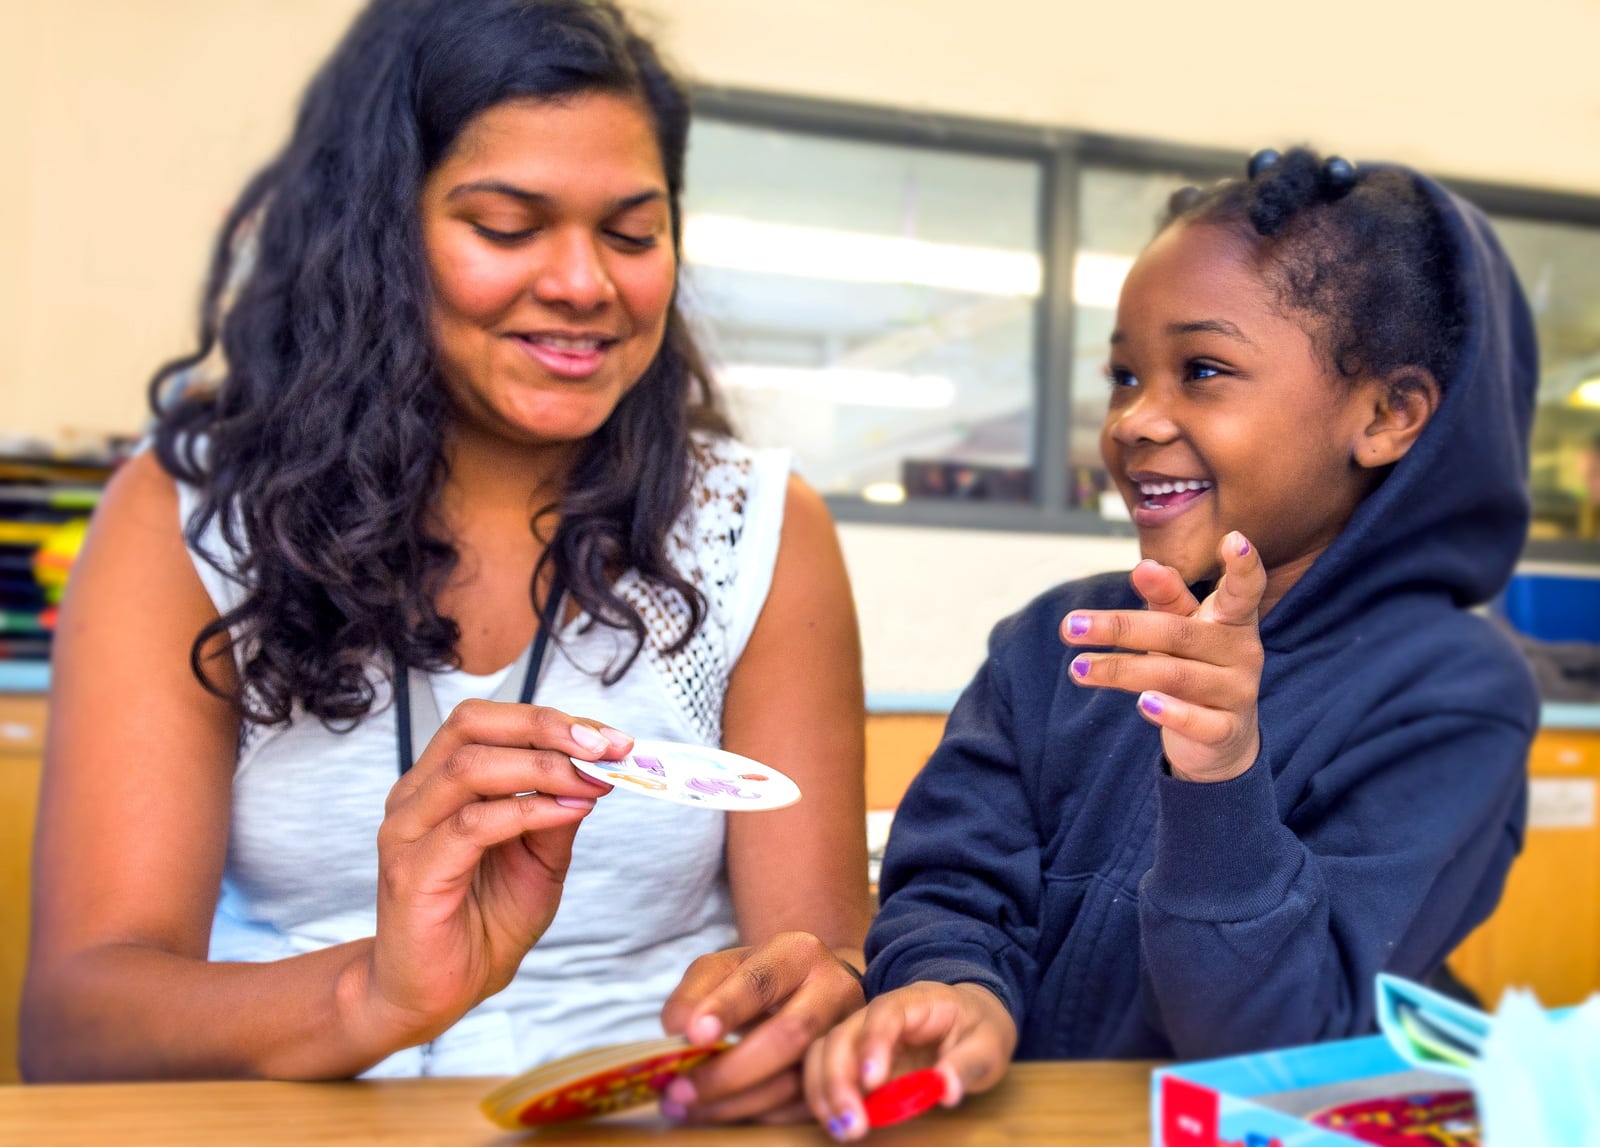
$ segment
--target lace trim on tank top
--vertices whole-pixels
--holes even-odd
[[[707,620],[676,653],[666,652],[686,630],[692,618],[688,605],[677,593],[646,578],[631,577],[618,584],[619,593],[642,617],[648,632],[641,656],[652,666],[707,745],[720,745],[723,701],[730,673],[726,635],[733,624],[740,540],[745,528],[755,477],[753,458],[722,440],[696,435],[692,442],[692,476],[689,504],[666,538],[667,559],[706,597]]]

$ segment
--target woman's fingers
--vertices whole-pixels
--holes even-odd
[[[687,1079],[676,1080],[664,1093],[661,1108],[668,1117],[699,1123],[726,1123],[745,1120],[781,1121],[775,1117],[781,1112],[795,1110],[798,1105],[803,1117],[801,1073],[798,1068],[790,1067],[754,1085],[709,1101],[680,1085],[689,1084]]]
[[[484,852],[519,838],[530,838],[530,850],[545,869],[558,876],[565,874],[577,825],[593,807],[593,800],[562,803],[545,794],[526,794],[495,800],[472,801],[465,804],[421,838],[405,845],[415,893],[423,895],[456,890],[472,881]],[[405,879],[399,873],[391,872],[391,879]]]
[[[587,718],[577,718],[552,707],[471,700],[456,706],[421,753],[414,767],[405,774],[391,792],[391,804],[405,799],[453,756],[468,745],[492,746],[530,751],[548,751],[591,761],[620,759],[632,745],[632,737]]]
[[[700,1119],[746,1118],[756,1113],[754,1095],[770,1095],[769,1082],[791,1071],[815,1040],[865,1002],[858,979],[820,939],[806,933],[784,933],[760,945],[702,958],[693,964],[663,1010],[663,1024],[667,1031],[681,1030],[696,1044],[705,1045],[733,1031],[746,1029],[742,1039],[732,1049],[701,1064],[670,1086],[665,1097]],[[772,1103],[790,1103],[796,1096],[784,1094]]]
[[[1069,664],[1069,674],[1076,684],[1136,693],[1154,693],[1166,697],[1179,697],[1192,704],[1210,707],[1234,707],[1249,704],[1254,696],[1254,677],[1235,666],[1221,666],[1175,657],[1154,657],[1120,653],[1080,653]]]
[[[393,840],[416,841],[472,803],[532,793],[542,793],[563,804],[574,800],[590,802],[612,790],[610,786],[576,770],[567,753],[510,748],[471,742],[458,748],[390,807],[384,826]]]

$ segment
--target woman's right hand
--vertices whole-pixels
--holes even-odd
[[[355,1022],[394,1047],[412,1046],[438,1035],[478,1002],[507,985],[527,952],[547,929],[557,910],[577,828],[592,806],[612,788],[579,772],[568,758],[619,760],[633,743],[631,737],[599,724],[541,706],[472,701],[457,706],[408,772],[391,788],[378,838],[377,934],[368,959],[353,968],[352,981],[341,985],[341,1005],[356,1012]]]
[[[932,1067],[945,1079],[944,1106],[955,1106],[966,1095],[985,1091],[1001,1080],[1014,1052],[1019,1034],[1008,1010],[996,995],[980,985],[918,982],[881,994],[811,1045],[805,1060],[804,1092],[812,1112],[834,1138],[845,1142],[863,1137],[869,1129],[863,1104],[863,1095],[910,1071]]]

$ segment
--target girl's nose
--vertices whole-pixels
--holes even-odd
[[[583,229],[573,228],[553,237],[545,248],[533,282],[533,293],[540,302],[586,312],[602,308],[617,298],[616,288],[607,270],[603,254],[594,236]]]
[[[1107,430],[1112,439],[1124,446],[1132,446],[1141,442],[1162,443],[1171,441],[1178,436],[1178,428],[1169,408],[1156,389],[1141,387],[1131,398],[1112,406],[1108,411]]]

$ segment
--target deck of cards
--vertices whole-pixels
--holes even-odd
[[[497,1087],[480,1102],[485,1116],[504,1129],[517,1130],[600,1117],[656,1101],[671,1081],[730,1046],[727,1042],[699,1048],[682,1038],[669,1037],[608,1046],[570,1056],[533,1068]]]
[[[777,770],[734,753],[698,745],[665,741],[637,740],[630,753],[620,761],[587,761],[572,757],[575,768],[620,790],[684,805],[724,811],[762,811],[782,808],[800,801],[801,794],[796,782]]]

